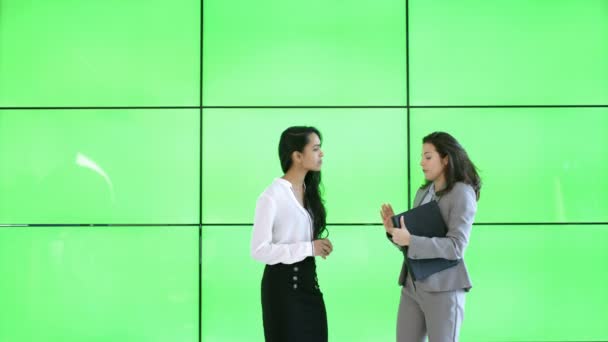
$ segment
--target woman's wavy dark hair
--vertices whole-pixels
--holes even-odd
[[[482,183],[478,173],[477,169],[469,157],[465,150],[454,137],[447,133],[443,132],[433,132],[423,138],[423,144],[426,143],[432,144],[442,158],[448,155],[448,163],[445,168],[446,188],[436,194],[441,195],[450,191],[456,182],[463,182],[472,186],[475,191],[477,200],[479,200]],[[424,188],[432,182],[427,180],[420,188]]]
[[[308,211],[312,213],[314,233],[314,239],[317,239],[328,233],[326,226],[326,211],[322,197],[321,171],[309,171],[306,175],[304,181],[305,185],[304,204]],[[321,133],[315,127],[299,126],[294,126],[286,129],[281,135],[278,150],[282,170],[285,174],[292,166],[292,155],[294,151],[302,152],[307,144],[310,142],[310,136],[313,132],[322,140]]]

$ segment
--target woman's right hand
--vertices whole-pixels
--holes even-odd
[[[324,258],[325,259],[333,250],[333,246],[330,241],[329,239],[317,239],[319,240],[314,240],[313,243],[314,256],[320,256]]]
[[[391,234],[393,228],[395,228],[392,221],[392,216],[394,216],[394,212],[391,205],[389,204],[384,204],[381,206],[381,210],[380,212],[384,227],[387,234]]]

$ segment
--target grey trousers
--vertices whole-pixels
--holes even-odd
[[[414,289],[411,282],[411,278],[408,277],[406,284],[402,289],[397,322],[397,342],[424,342],[427,335],[430,342],[457,342],[460,330],[463,319],[465,299],[465,291],[461,290],[441,292],[427,292],[418,288]]]

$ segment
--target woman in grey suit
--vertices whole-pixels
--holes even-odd
[[[476,169],[465,151],[455,138],[445,132],[434,132],[423,138],[422,154],[420,164],[425,175],[426,182],[418,191],[414,200],[414,207],[433,201],[437,201],[443,219],[448,227],[446,237],[426,237],[411,235],[407,229],[407,223],[401,217],[401,229],[394,227],[391,218],[395,214],[390,204],[382,204],[381,215],[388,238],[401,250],[406,252],[408,259],[414,260],[440,258],[459,261],[456,265],[433,274],[423,279],[416,279],[409,273],[405,259],[398,282],[402,287],[397,322],[397,342],[422,342],[427,335],[430,342],[457,341],[464,313],[465,294],[472,286],[464,260],[464,254],[467,247],[480,193],[481,181]]]

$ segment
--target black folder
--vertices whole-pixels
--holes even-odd
[[[400,228],[400,217],[403,216],[408,230],[412,235],[427,237],[445,237],[447,232],[447,227],[443,219],[438,205],[436,201],[429,202],[392,217],[392,222],[395,227]],[[442,258],[422,259],[413,259],[407,258],[407,247],[402,249],[409,269],[414,280],[421,280],[435,273],[457,265],[461,260],[450,260]]]

